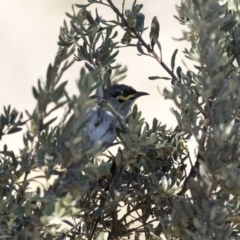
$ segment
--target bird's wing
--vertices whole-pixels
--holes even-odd
[[[86,117],[87,119],[86,127],[83,128],[80,133],[81,136],[88,136],[93,145],[94,144],[98,143],[103,145],[107,145],[111,144],[115,140],[116,136],[115,128],[116,120],[115,116],[109,111],[106,110],[98,105],[96,105],[93,107],[88,109]]]
[[[65,142],[74,137],[81,136],[85,141],[89,141],[90,146],[98,143],[104,145],[111,145],[114,140],[115,140],[116,136],[115,128],[116,124],[116,119],[114,115],[110,112],[101,107],[97,104],[93,105],[95,106],[89,107],[86,111],[85,116],[78,118],[73,114],[63,128],[62,132],[60,136],[58,145],[63,145]]]

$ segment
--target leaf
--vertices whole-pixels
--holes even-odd
[[[33,95],[36,100],[38,100],[39,93],[37,91],[35,87],[32,87],[32,89]]]
[[[115,31],[111,38],[112,39],[113,39],[118,36],[118,32],[116,31]]]
[[[119,50],[116,51],[116,52],[111,55],[107,58],[103,59],[106,60],[101,63],[104,65],[110,64],[114,61],[112,60],[116,61],[115,58],[118,54],[119,52]]]
[[[142,31],[144,27],[144,25],[145,15],[141,13],[138,13],[136,17],[136,30],[138,31]]]
[[[46,132],[42,132],[39,137],[39,139],[42,144],[46,144],[47,137],[46,136]]]
[[[9,121],[11,125],[12,124],[13,125],[14,124],[17,117],[19,113],[18,113],[14,108],[11,113]]]
[[[99,32],[96,36],[92,45],[93,49],[97,48],[96,47],[96,45],[99,40],[101,36],[101,32]]]
[[[89,11],[85,11],[87,12],[87,16],[86,17],[88,21],[92,26],[93,24],[94,26],[95,22],[90,12]]]
[[[39,79],[38,80],[38,88],[39,92],[44,92],[45,91],[45,87],[43,81]]]
[[[161,186],[162,185],[164,191],[167,191],[168,187],[168,184],[167,177],[164,175],[162,178]]]
[[[73,59],[72,62],[71,60],[68,64],[68,61],[66,61],[62,69],[62,71],[66,71],[67,69],[73,65],[74,61]],[[57,82],[58,84],[58,81]],[[56,85],[56,82],[55,83]]]
[[[220,29],[222,31],[227,32],[231,30],[237,23],[237,21],[236,20],[232,20],[228,22],[223,25]]]
[[[151,25],[150,38],[152,50],[155,44],[157,39],[158,39],[160,30],[160,26],[156,16],[155,16],[152,21]]]
[[[61,46],[66,47],[70,47],[73,43],[72,42],[68,42],[64,40],[61,36],[59,36],[59,40],[58,45]]]
[[[100,232],[97,237],[96,240],[104,240],[104,232]]]
[[[13,127],[9,130],[7,134],[10,134],[18,132],[22,130],[22,128],[16,127],[15,126]]]
[[[124,44],[129,44],[130,43],[132,39],[131,34],[129,31],[126,31],[123,36],[121,40],[121,43]]]
[[[160,42],[158,41],[156,35],[152,35],[152,39],[153,38],[155,43],[157,43],[158,48],[160,52],[159,59],[160,57],[160,61],[162,61],[162,51]]]
[[[90,58],[86,48],[84,46],[80,46],[80,50],[82,54],[82,55],[86,60],[90,61]]]
[[[101,176],[105,176],[110,175],[110,167],[108,163],[101,163],[98,168],[98,175]]]
[[[4,153],[8,152],[7,151],[7,146],[8,145],[4,144]]]
[[[18,162],[15,155],[13,151],[12,150],[11,155],[13,162],[14,167],[17,167],[18,166]]]
[[[66,100],[62,102],[56,104],[56,106],[52,108],[49,112],[46,113],[46,117],[47,116],[51,113],[57,109],[61,107],[67,103],[68,103],[68,100]]]
[[[8,121],[6,117],[2,114],[1,113],[0,120],[0,125],[3,127],[8,124]]]
[[[160,42],[157,40],[156,41],[156,42],[160,52],[160,61],[162,61],[162,51]],[[154,37],[155,37],[155,36],[154,35]]]
[[[137,45],[137,49],[141,54],[145,54],[145,52],[143,50],[141,45],[139,41],[138,41]]]
[[[206,164],[202,161],[200,161],[199,172],[200,175],[205,183],[207,183],[208,187],[211,183],[211,179],[209,175],[209,171],[210,172]]]
[[[49,91],[52,81],[53,83],[53,68],[51,64],[49,64],[47,71],[47,77],[46,75],[47,80],[46,83],[46,87]]]
[[[221,239],[231,239],[231,235],[233,231],[233,227],[231,225],[227,225],[225,228],[225,229],[221,237],[223,238]],[[237,222],[236,225],[239,225],[239,222]]]
[[[127,100],[122,103],[121,104],[119,108],[120,111],[124,109],[126,109],[131,106],[132,102],[131,100]]]
[[[179,49],[175,49],[175,50],[172,56],[171,61],[171,67],[172,71],[174,71],[175,65],[175,60],[178,50]]]
[[[81,8],[85,8],[89,6],[90,5],[92,4],[90,3],[88,4],[75,4],[76,7]]]
[[[152,211],[151,207],[148,205],[151,205],[146,203],[148,202],[144,203],[148,206],[142,208],[143,214],[143,218],[144,222],[146,222],[150,216]]]
[[[63,94],[64,89],[68,81],[63,81],[65,82],[61,83],[53,93],[52,98],[53,101],[57,101],[61,95],[62,94]]]
[[[96,36],[98,30],[97,26],[94,26],[91,31],[88,35],[88,36],[90,43],[94,43],[93,42]]]
[[[88,62],[85,62],[85,66],[90,72],[94,70],[95,70],[95,68],[91,66]]]
[[[116,113],[114,111],[109,104],[105,102],[101,102],[97,104],[99,105],[99,106],[103,108],[107,111],[109,111],[114,114]]]
[[[88,45],[89,45],[88,41],[84,33],[78,28],[77,29],[77,25],[76,27],[72,21],[71,24],[72,27],[75,31],[77,33],[81,36],[85,44],[86,43]]]
[[[171,78],[165,77],[155,76],[151,76],[147,78],[150,80],[154,80],[161,79],[167,80],[171,80]]]
[[[6,108],[4,105],[4,113],[7,119],[9,118],[10,110],[11,110],[11,106],[10,105]]]
[[[4,236],[0,236],[0,239],[12,239],[13,236],[11,235],[12,236],[8,235],[2,235]],[[103,239],[103,238],[102,237],[102,239]]]
[[[154,144],[157,140],[157,136],[155,132],[154,134],[152,134],[150,138],[146,140],[145,144],[150,145]]]
[[[66,12],[67,13],[65,13],[68,18],[73,19],[74,17],[70,14]],[[65,26],[64,25],[64,27],[65,27]]]
[[[102,212],[103,212],[103,208],[101,207],[100,206],[97,210],[93,211],[92,216],[94,219],[99,218],[97,217],[101,216]]]
[[[178,78],[179,79],[181,80],[182,78],[182,73],[181,75],[182,71],[181,67],[177,67],[177,70],[176,70]]]
[[[115,158],[115,163],[117,167],[120,166],[121,162],[121,150],[119,149],[117,154]]]
[[[63,220],[63,222],[67,224],[73,228],[74,230],[76,228],[75,224],[74,226],[73,223],[67,220]]]
[[[58,118],[59,117],[56,117],[50,120],[44,124],[43,125],[42,129],[46,128],[48,126]]]
[[[149,80],[153,80],[160,79],[160,77],[158,76],[152,76],[148,77]]]
[[[136,4],[137,1],[135,0],[134,1],[132,5],[132,10],[135,8]]]

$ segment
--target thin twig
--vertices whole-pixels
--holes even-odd
[[[111,0],[107,0],[107,1],[114,12],[121,18],[122,22],[135,36],[139,41],[147,50],[159,63],[169,74],[173,79],[178,81],[179,83],[179,80],[173,72],[174,71],[171,71],[155,52],[143,39],[142,37],[134,28],[130,27],[127,21],[124,16],[119,10],[113,3]]]
[[[125,0],[123,0],[122,5],[122,15],[124,15],[124,12]]]
[[[192,167],[191,165],[191,170],[183,185],[182,191],[180,192],[179,193],[180,196],[185,194],[188,189],[188,185],[189,179],[194,178],[196,177],[199,171],[199,164],[200,166],[199,160],[201,159],[201,155],[200,153],[204,148],[205,143],[207,136],[207,126],[204,126],[204,127],[201,138],[200,137],[199,143],[199,147],[196,161],[194,165]]]
[[[114,161],[111,170],[111,175],[114,176],[110,179],[109,180],[104,190],[104,192],[108,191],[109,189],[110,184],[114,181],[117,181],[120,176],[121,176],[124,166],[122,166],[121,165],[120,170],[116,165]],[[118,223],[117,218],[119,216],[115,215],[117,214],[117,208],[112,211],[112,217],[113,225],[111,233],[110,232],[109,237],[113,236],[114,238],[108,238],[109,240],[112,239],[116,239],[116,236],[118,233]],[[93,223],[93,227],[92,227],[90,235],[88,239],[90,240],[93,239],[94,234],[97,228],[99,222],[101,218],[101,216],[99,216]],[[105,203],[106,199],[103,199],[100,205],[100,207],[103,207]],[[112,233],[114,229],[115,230],[117,231],[117,232]]]
[[[111,212],[112,220],[112,229],[110,233],[109,232],[108,240],[114,240],[118,238],[118,234],[119,230],[118,221],[117,216],[118,218],[117,207]]]

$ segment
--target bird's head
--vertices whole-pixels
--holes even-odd
[[[149,95],[148,93],[144,92],[139,92],[130,86],[129,86],[122,84],[113,84],[110,89],[109,96],[109,102],[114,109],[116,111],[120,113],[123,117],[127,117],[128,114],[130,110],[136,99],[140,97],[145,95]]]

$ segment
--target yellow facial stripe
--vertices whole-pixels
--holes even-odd
[[[121,95],[117,96],[117,100],[125,101],[130,99],[130,98],[134,97],[134,94],[129,94],[131,95],[125,96]]]

